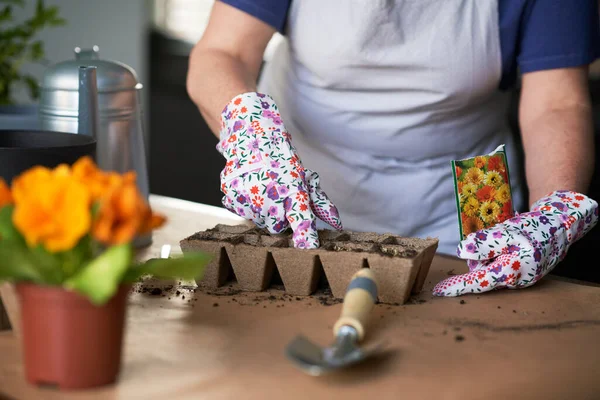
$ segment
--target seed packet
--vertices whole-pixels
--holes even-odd
[[[456,201],[459,217],[459,227],[461,240],[471,233],[500,223],[514,216],[512,193],[510,185],[508,166],[504,145],[500,145],[491,153],[466,159],[452,161]]]

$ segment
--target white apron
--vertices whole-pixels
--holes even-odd
[[[451,160],[486,154],[504,142],[509,159],[515,208],[521,208],[524,200],[519,175],[521,166],[512,134],[505,119],[509,95],[498,91],[501,69],[497,1],[487,0],[292,0],[285,39],[274,51],[261,76],[258,91],[270,94],[278,104],[285,124],[305,166],[319,173],[322,187],[339,209],[344,228],[421,237],[436,236],[440,240],[439,253],[455,255],[459,239],[458,217],[454,195]]]

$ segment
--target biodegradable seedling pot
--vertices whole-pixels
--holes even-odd
[[[309,250],[300,250],[293,248],[272,248],[271,252],[284,285],[285,291],[291,295],[299,295],[304,296],[314,293],[321,277],[321,270],[320,261],[315,251]]]
[[[202,282],[206,287],[214,289],[220,287],[226,282],[232,267],[228,255],[232,253],[233,246],[243,240],[242,236],[238,234],[223,232],[216,232],[210,231],[208,232],[200,232],[185,240],[180,241],[180,247],[183,252],[188,252],[201,251],[213,256],[212,260],[206,265],[202,277],[196,281]]]
[[[112,384],[117,380],[120,370],[125,322],[126,302],[131,286],[127,285],[121,286],[113,298],[101,306],[95,306],[86,298],[78,294],[59,287],[44,286],[27,283],[17,283],[16,288],[21,303],[22,341],[26,380],[35,385],[53,385],[61,389],[84,389]]]
[[[222,224],[207,230],[198,232],[180,241],[182,252],[202,250],[214,256],[212,267],[216,272],[211,275],[208,266],[204,275],[226,277],[231,267],[242,290],[263,291],[270,286],[276,268],[288,294],[295,295],[310,295],[315,292],[324,273],[334,298],[343,298],[352,276],[363,267],[370,267],[380,282],[378,290],[380,303],[399,304],[406,302],[411,293],[417,293],[421,290],[437,248],[438,239],[405,238],[397,235],[366,232],[319,230],[320,247],[314,250],[294,249],[290,231],[272,235],[262,229]],[[210,278],[214,286],[221,286],[222,282],[215,278]]]
[[[207,287],[213,289],[220,287],[225,283],[229,275],[229,271],[231,268],[230,262],[226,251],[232,248],[232,244],[228,243],[191,241],[187,242],[181,241],[180,246],[182,252],[188,252],[201,251],[214,256],[211,260],[205,267],[202,277],[196,280],[197,282],[201,282]]]
[[[333,296],[337,298],[343,298],[353,275],[363,267],[368,267],[366,259],[372,244],[355,243],[347,242],[333,242],[323,244],[322,248],[319,252],[319,256]]]
[[[390,304],[397,303],[402,304],[406,302],[410,296],[411,290],[417,276],[418,270],[415,266],[419,266],[422,261],[423,253],[415,253],[414,258],[399,258],[391,256],[373,254],[369,256],[368,261],[369,266],[373,271],[376,277],[378,284],[379,302]],[[401,247],[399,246],[388,246],[391,247]]]
[[[430,267],[437,250],[438,244],[438,240],[429,238],[426,240],[428,245],[424,248],[423,252],[423,256],[419,270],[413,286],[412,293],[417,294],[421,292],[429,272]]]
[[[269,286],[275,267],[275,263],[271,255],[266,247],[258,247],[247,244],[238,244],[228,251],[229,258],[235,275],[241,289],[247,291],[263,291]]]

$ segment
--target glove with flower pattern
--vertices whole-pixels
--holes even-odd
[[[468,235],[459,245],[457,252],[459,257],[467,260],[470,272],[448,278],[438,283],[433,290],[435,296],[457,296],[468,293],[479,293],[502,288],[514,289],[528,287],[534,284],[551,271],[565,257],[570,246],[595,226],[598,220],[598,203],[583,194],[567,191],[556,191],[534,203],[530,211],[516,216],[492,227]]]
[[[294,246],[298,248],[318,248],[319,244],[316,226],[316,216],[336,229],[343,229],[337,209],[320,187],[318,174],[303,167],[300,159],[291,142],[291,137],[284,126],[276,104],[270,96],[253,92],[249,92],[237,96],[226,106],[221,115],[220,140],[216,148],[226,159],[225,167],[221,172],[221,190],[224,194],[222,201],[224,207],[236,214],[255,223],[258,227],[267,229],[271,233],[279,233],[290,227],[293,232]]]

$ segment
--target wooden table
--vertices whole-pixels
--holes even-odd
[[[300,399],[366,398],[387,399],[600,399],[600,288],[547,278],[532,288],[516,291],[502,291],[458,298],[431,298],[431,287],[450,273],[463,272],[467,267],[459,260],[436,256],[423,293],[404,306],[376,305],[368,341],[387,340],[391,350],[387,355],[343,372],[317,378],[305,375],[290,364],[283,355],[284,346],[300,331],[321,344],[330,343],[332,325],[340,311],[340,305],[323,306],[315,297],[281,300],[281,293],[275,290],[259,295],[212,296],[199,291],[183,296],[160,297],[144,293],[134,293],[130,301],[123,368],[119,383],[114,386],[83,392],[60,393],[50,389],[33,388],[24,381],[21,357],[16,339],[8,332],[0,334],[0,396],[21,399]],[[154,243],[143,257],[156,257],[162,244],[169,243],[177,249],[180,238],[220,222],[230,223],[240,221],[224,210],[153,195],[151,202],[156,209],[168,215],[170,223],[155,234]]]

